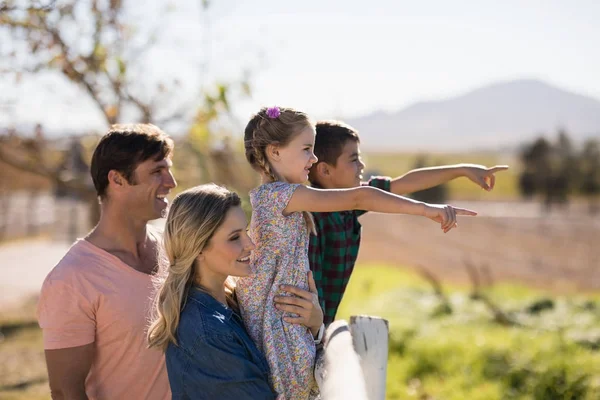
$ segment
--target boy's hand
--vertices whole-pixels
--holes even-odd
[[[456,222],[457,215],[476,216],[477,212],[471,210],[455,207],[448,205],[426,204],[425,209],[424,216],[436,222],[441,224],[441,228],[445,233],[457,226],[457,220]]]
[[[498,172],[507,170],[510,167],[506,165],[499,165],[489,168],[482,165],[470,164],[463,164],[464,174],[465,178],[466,177],[478,185],[483,189],[487,191],[491,191],[495,185],[495,173]]]

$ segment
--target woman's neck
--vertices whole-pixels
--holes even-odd
[[[226,306],[227,306],[227,299],[224,286],[225,279],[221,279],[213,276],[211,280],[209,277],[200,277],[195,283],[202,288],[218,301]]]

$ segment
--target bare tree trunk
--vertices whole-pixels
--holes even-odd
[[[9,190],[3,185],[0,189],[0,240],[2,240],[6,237],[8,229],[8,217],[10,213],[11,199],[11,194]]]

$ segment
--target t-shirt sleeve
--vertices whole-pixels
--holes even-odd
[[[47,279],[43,284],[38,305],[38,321],[43,333],[44,349],[49,350],[81,346],[94,342],[96,329],[95,314],[92,301],[68,284],[62,281]]]
[[[363,182],[363,186],[370,186],[378,188],[382,190],[390,192],[391,190],[391,178],[387,177],[377,176],[371,178],[368,182],[364,183]],[[362,210],[355,211],[357,216],[361,216],[368,211]]]
[[[292,184],[284,182],[273,182],[275,183],[266,184],[260,187],[256,197],[257,199],[254,208],[261,211],[265,215],[278,216],[282,216],[284,211],[288,204],[293,194],[300,184]]]

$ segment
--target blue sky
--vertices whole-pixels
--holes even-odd
[[[205,15],[199,11],[199,1],[172,2],[171,12],[166,14],[147,8],[131,8],[132,17],[148,26],[160,22],[164,28],[154,55],[150,73],[159,76],[177,67],[185,81],[181,96],[196,94],[198,84],[239,78],[247,68],[252,73],[253,98],[235,104],[235,114],[242,123],[262,105],[278,104],[300,108],[317,118],[355,116],[378,110],[396,110],[418,101],[450,97],[493,82],[523,78],[537,78],[572,91],[600,98],[600,2],[582,0],[574,2],[558,1],[386,1],[326,1],[306,0],[299,2],[260,0],[217,0]],[[40,120],[51,128],[65,124],[65,114],[69,115],[68,121],[76,130],[85,127],[103,129],[101,120],[91,105],[82,100],[80,93],[52,75],[16,87],[8,82],[1,83],[4,93],[17,98],[20,103],[11,115],[0,115],[0,125],[31,122],[32,117]],[[52,88],[48,94],[37,90],[39,80]]]

